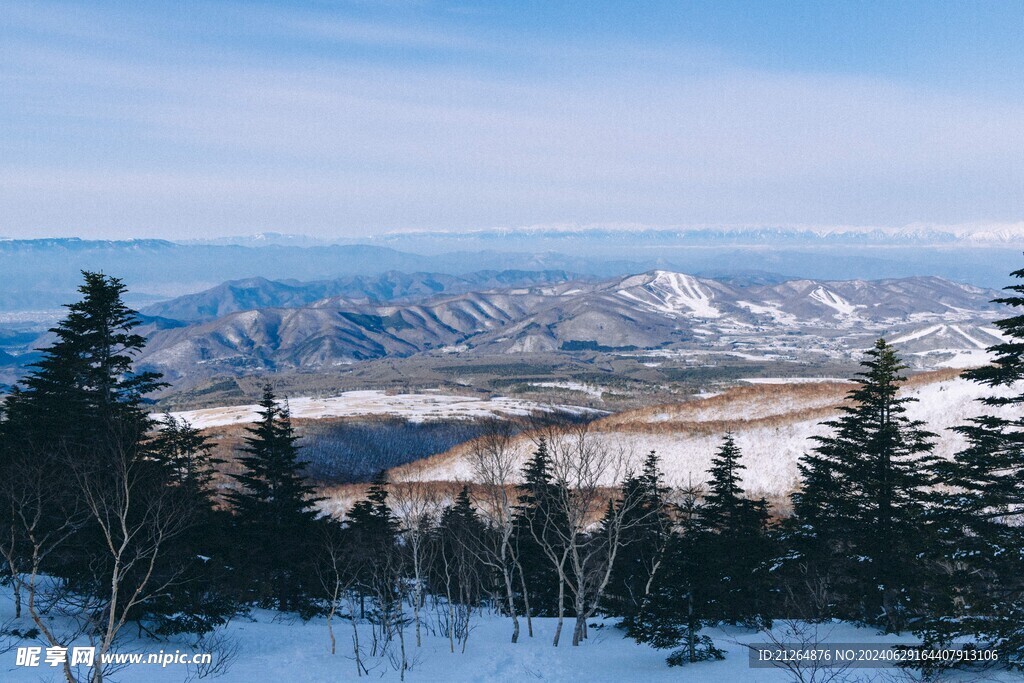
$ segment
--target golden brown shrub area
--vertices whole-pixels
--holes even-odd
[[[595,432],[662,435],[671,434],[704,436],[757,427],[775,427],[806,420],[824,420],[833,416],[854,385],[842,382],[824,381],[786,384],[756,384],[729,388],[715,396],[647,407],[617,413],[595,421],[591,427]],[[417,462],[390,470],[391,476],[399,479],[425,472],[441,470],[466,458],[475,446],[475,441],[468,441],[445,452]],[[904,387],[909,389],[957,378],[963,371],[958,369],[941,369],[914,374],[908,377]],[[517,438],[521,441],[537,437],[537,433],[525,432]]]

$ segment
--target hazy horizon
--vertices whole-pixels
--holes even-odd
[[[958,244],[1014,247],[1024,243],[1024,221],[1011,223],[1007,222],[951,224],[913,223],[902,225],[738,224],[661,225],[612,223],[583,225],[560,223],[508,226],[474,226],[458,229],[439,227],[384,230],[375,232],[332,233],[327,231],[320,233],[268,229],[260,230],[209,231],[204,234],[173,235],[164,233],[142,234],[86,234],[73,232],[55,231],[26,235],[0,233],[0,240],[33,240],[66,239],[128,241],[142,239],[152,239],[183,243],[218,243],[241,242],[257,244],[264,239],[269,243],[293,241],[296,245],[352,244],[360,241],[371,242],[401,241],[416,238],[460,239],[478,236],[513,238],[535,236],[550,239],[575,235],[581,236],[622,234],[624,238],[639,233],[748,235],[763,240],[763,235],[779,234],[820,237],[866,235],[880,236],[891,244],[912,243],[914,238],[931,235],[950,239]],[[521,248],[528,249],[530,245],[523,243]]]

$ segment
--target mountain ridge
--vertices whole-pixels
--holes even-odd
[[[603,279],[656,269],[727,277],[752,270],[773,273],[773,277],[830,279],[903,277],[931,274],[987,286],[1008,285],[1004,274],[1019,268],[1019,252],[1006,246],[966,248],[959,243],[908,246],[779,239],[766,232],[755,242],[716,238],[704,243],[664,233],[607,232],[604,237],[589,233],[559,236],[555,233],[519,234],[482,240],[463,233],[378,238],[346,244],[307,244],[300,240],[247,246],[240,244],[186,244],[163,240],[89,240],[69,238],[0,241],[0,271],[6,274],[5,288],[0,289],[0,312],[54,311],[76,297],[82,270],[101,271],[121,278],[128,287],[127,300],[137,308],[215,287],[225,281],[258,277],[274,280],[318,281],[357,276],[377,276],[388,271],[438,273],[458,276],[481,270],[560,270]]]
[[[410,301],[440,294],[466,292],[472,289],[542,283],[564,282],[575,277],[564,271],[483,270],[459,276],[440,273],[415,272],[408,273],[392,270],[376,276],[358,275],[319,281],[275,280],[259,277],[228,281],[210,289],[144,307],[141,313],[187,321],[205,320],[237,312],[262,308],[296,308],[313,305],[334,298],[355,303],[383,304],[387,302]]]
[[[350,364],[369,359],[430,354],[482,355],[593,350],[684,359],[725,353],[804,362],[815,357],[851,357],[883,334],[901,339],[902,350],[926,365],[945,362],[953,355],[978,354],[1001,339],[990,323],[1005,311],[989,301],[999,293],[934,277],[837,281],[799,280],[743,287],[681,273],[656,271],[599,281],[573,280],[459,292],[443,292],[406,302],[328,298],[297,308],[272,307],[236,312],[183,326],[151,331],[150,345],[141,360],[172,375],[200,367],[231,373]]]

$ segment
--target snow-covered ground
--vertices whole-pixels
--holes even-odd
[[[559,388],[584,393],[596,399],[601,399],[605,391],[602,387],[594,385],[572,381],[548,381],[544,382],[533,382],[528,386],[543,388]]]
[[[936,349],[928,351],[918,352],[911,355],[919,359],[925,359],[923,365],[944,368],[973,368],[981,366],[991,361],[993,357],[987,351],[979,349],[972,350],[954,349]],[[937,363],[929,360],[934,357],[941,358]]]
[[[798,485],[798,460],[814,446],[813,437],[828,433],[822,422],[834,416],[850,385],[833,381],[822,381],[820,391],[811,383],[772,384],[757,392],[754,386],[727,391],[720,395],[659,408],[619,413],[595,422],[592,435],[615,452],[625,454],[635,470],[645,454],[654,449],[659,455],[667,483],[676,486],[704,483],[712,459],[725,432],[730,429],[743,453],[743,485],[751,494],[777,498],[788,494]],[[934,453],[947,459],[965,446],[964,438],[950,429],[988,410],[1012,418],[1014,408],[986,408],[977,399],[993,393],[1013,393],[1007,389],[993,390],[958,377],[912,385],[903,393],[918,400],[907,405],[908,417],[925,421],[928,429],[937,434]],[[459,446],[449,452],[395,471],[399,478],[436,481],[466,481],[474,478],[466,446]],[[535,444],[525,435],[517,443],[519,459],[524,463]],[[612,486],[624,467],[609,470],[606,483]]]
[[[810,384],[827,382],[852,383],[852,381],[844,378],[822,377],[796,378],[794,377],[755,377],[751,378],[742,378],[737,380],[749,384]]]
[[[749,644],[766,642],[765,634],[738,628],[711,628],[704,630],[726,654],[725,660],[669,668],[664,659],[670,653],[631,641],[609,620],[591,619],[590,638],[579,647],[571,647],[571,622],[563,632],[563,643],[557,648],[551,647],[555,618],[534,619],[535,635],[531,640],[524,631],[518,644],[510,644],[511,622],[500,616],[485,614],[474,616],[465,652],[450,652],[448,640],[432,625],[427,625],[422,647],[416,648],[412,628],[406,630],[406,645],[411,668],[405,675],[406,682],[451,682],[586,681],[590,683],[628,683],[643,681],[674,681],[750,683],[792,681],[787,671],[750,667]],[[237,618],[218,632],[226,643],[237,651],[225,675],[215,679],[226,683],[268,681],[296,683],[358,680],[351,648],[351,624],[337,619],[334,624],[338,645],[337,654],[331,655],[325,618],[303,622],[292,616],[257,609],[250,617]],[[879,636],[874,630],[838,623],[818,626],[819,641],[801,643],[819,645],[827,643],[914,644],[914,636]],[[184,665],[166,666],[138,664],[114,673],[109,680],[130,683],[184,682],[192,671]],[[61,668],[16,666],[16,650],[0,653],[0,680],[13,682],[63,681]],[[128,627],[131,634],[113,650],[120,653],[201,652],[185,637],[159,641],[135,637],[135,629]],[[843,681],[911,681],[917,679],[893,669],[849,669]],[[387,658],[363,656],[370,671],[368,680],[399,681],[398,671]],[[996,671],[955,674],[943,681],[1020,681],[1020,674]],[[792,643],[791,624],[778,623],[775,628],[776,639]],[[11,612],[10,594],[5,591],[0,602],[0,614],[9,619]],[[359,625],[362,644],[370,643],[370,626]],[[14,645],[45,647],[45,643],[25,640]]]
[[[400,417],[413,422],[436,420],[469,419],[499,416],[524,416],[536,411],[551,412],[556,411],[577,414],[596,412],[584,407],[542,404],[529,401],[500,397],[485,399],[463,396],[427,393],[389,394],[382,391],[352,391],[328,398],[301,397],[288,400],[292,418],[311,419],[380,415]],[[242,423],[251,423],[258,419],[259,405],[243,405],[195,410],[171,413],[176,417],[185,419],[199,429]],[[153,415],[158,420],[161,415]]]
[[[757,315],[767,316],[781,324],[788,325],[799,325],[799,320],[796,316],[781,310],[776,306],[764,305],[760,305],[745,301],[736,301],[738,305],[748,310]]]

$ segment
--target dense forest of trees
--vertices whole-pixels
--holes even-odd
[[[337,629],[348,628],[356,675],[368,674],[367,657],[386,657],[403,673],[428,624],[447,638],[452,652],[464,650],[475,618],[484,610],[507,615],[512,642],[534,636],[534,617],[556,617],[555,645],[584,643],[594,615],[618,616],[628,636],[669,650],[672,665],[723,657],[704,627],[724,623],[766,628],[775,620],[847,620],[890,632],[916,632],[928,647],[964,641],[999,649],[1002,665],[1024,665],[1024,421],[982,416],[959,428],[970,445],[950,461],[931,456],[937,436],[905,416],[908,399],[899,393],[905,367],[884,339],[868,350],[846,405],[801,460],[802,484],[784,511],[742,490],[743,455],[730,434],[724,434],[705,481],[683,488],[666,486],[653,452],[636,468],[581,424],[536,426],[532,456],[521,466],[512,430],[498,423],[472,442],[473,483],[444,486],[376,479],[363,499],[338,518],[320,512],[285,402],[268,386],[237,459],[242,472],[224,479],[205,436],[171,415],[155,422],[146,396],[162,386],[159,376],[133,370],[132,359],[146,341],[133,332],[137,317],[122,303],[123,283],[102,274],[86,273],[80,301],[69,306],[41,360],[3,402],[0,414],[0,554],[19,618],[28,618],[44,643],[64,647],[82,637],[110,652],[128,626],[156,637],[180,632],[201,635],[254,606],[327,618],[331,651],[338,651]],[[987,386],[1013,386],[1024,377],[1024,315],[996,323],[1008,340],[992,349],[996,362],[966,375]],[[1002,302],[1024,307],[1024,284]],[[990,404],[1024,405],[1020,394]],[[97,665],[89,674],[98,683],[108,673]],[[65,663],[67,681],[79,674]]]

